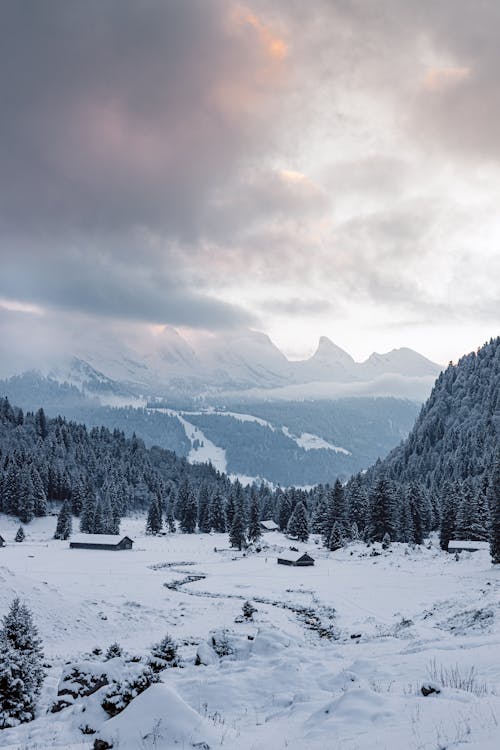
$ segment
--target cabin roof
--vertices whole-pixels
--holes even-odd
[[[260,525],[269,530],[275,530],[279,529],[278,523],[277,525],[274,520],[270,519],[266,520],[264,520],[260,521]]]
[[[311,556],[306,552],[297,559],[297,561],[308,561],[306,560],[314,561],[314,558]]]
[[[489,548],[489,542],[485,541],[456,540],[451,540],[448,545],[448,550],[459,549],[488,550]]]
[[[70,538],[70,543],[78,543],[110,545],[117,545],[124,539],[129,539],[133,542],[131,538],[126,535],[92,534],[78,534]]]

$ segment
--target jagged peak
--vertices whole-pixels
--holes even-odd
[[[340,361],[354,363],[354,361],[350,354],[334,343],[331,339],[326,336],[320,336],[317,348],[311,359],[313,360],[332,361]]]

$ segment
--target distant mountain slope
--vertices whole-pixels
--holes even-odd
[[[423,407],[414,427],[405,441],[391,452],[387,458],[368,471],[367,478],[382,473],[399,482],[418,481],[429,488],[440,488],[445,480],[458,481],[470,480],[476,485],[487,475],[500,448],[500,336],[486,344],[477,351],[462,357],[456,365],[450,365],[438,378],[429,398]]]
[[[248,477],[260,477],[283,486],[332,482],[339,476],[346,480],[351,474],[366,468],[379,457],[383,457],[410,431],[418,412],[418,403],[392,398],[358,398],[333,401],[269,402],[237,404],[230,410],[209,408],[204,410],[167,403],[167,409],[123,406],[115,407],[103,406],[96,397],[87,397],[75,386],[63,384],[35,373],[29,373],[0,382],[0,396],[5,396],[26,410],[34,410],[41,405],[51,417],[60,414],[91,427],[103,425],[109,428],[122,430],[128,438],[135,433],[144,440],[147,447],[154,445],[174,451],[192,461],[210,460],[221,470]]]

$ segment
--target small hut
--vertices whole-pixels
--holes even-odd
[[[483,541],[454,540],[453,540],[448,543],[448,552],[452,553],[463,552],[475,552],[481,550],[489,550],[489,542]]]
[[[260,527],[262,531],[266,532],[273,531],[277,531],[279,530],[279,526],[274,520],[270,519],[266,520],[264,520],[260,521]]]
[[[130,537],[117,535],[93,534],[78,534],[70,540],[70,548],[75,549],[113,550],[115,551],[122,550],[128,550],[132,549],[133,541]]]
[[[284,558],[278,558],[277,560],[278,564],[301,567],[310,566],[314,566],[314,559],[307,553],[305,553],[296,559]]]
[[[3,537],[0,534],[0,547],[2,547],[6,545],[6,543]]]

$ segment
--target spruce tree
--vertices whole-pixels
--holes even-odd
[[[206,484],[203,484],[200,489],[198,496],[198,527],[200,532],[204,533],[208,533],[211,531],[210,510],[210,496],[208,488]]]
[[[496,460],[488,489],[488,498],[491,514],[490,537],[490,550],[493,564],[500,564],[500,454],[498,454]]]
[[[419,545],[423,544],[424,536],[424,522],[422,512],[424,502],[422,493],[417,483],[413,482],[409,485],[406,495],[406,499],[409,515],[409,519],[411,526],[407,537],[410,542]]]
[[[161,531],[162,527],[162,521],[161,508],[158,499],[154,497],[149,507],[146,524],[146,534],[151,535],[156,535]]]
[[[256,542],[262,535],[259,516],[259,505],[257,493],[252,489],[250,504],[248,538],[250,542]]]
[[[384,476],[380,476],[376,481],[371,493],[370,500],[370,519],[368,529],[368,537],[370,541],[382,541],[386,533],[392,541],[396,538],[397,534],[393,491],[390,483]]]
[[[345,543],[341,524],[336,520],[333,525],[329,540],[327,546],[330,551],[335,551],[343,547]]]
[[[302,542],[306,542],[309,537],[309,528],[306,508],[302,502],[298,502],[289,520],[287,528],[287,533]]]
[[[174,516],[173,512],[172,501],[168,499],[165,512],[165,526],[171,534],[176,532],[176,525]]]
[[[233,520],[229,534],[229,542],[231,547],[237,547],[240,551],[245,543],[245,521],[240,508],[236,508],[234,513]]]
[[[19,543],[23,542],[25,538],[25,534],[23,526],[19,526],[15,536],[15,541]]]
[[[30,610],[16,598],[12,603],[8,613],[4,616],[0,630],[0,727],[10,726],[33,719],[37,701],[45,675],[42,667],[43,653],[41,644]]]
[[[210,504],[210,521],[211,527],[215,532],[222,533],[226,532],[226,517],[223,498],[219,493],[215,493]]]
[[[449,543],[454,537],[456,513],[456,495],[454,487],[450,481],[445,481],[441,489],[441,515],[440,538],[440,548],[447,552]]]
[[[35,500],[35,495],[34,488],[29,467],[28,465],[24,465],[21,471],[20,482],[19,504],[18,511],[19,519],[24,523],[28,523],[34,518]]]
[[[196,498],[192,489],[187,481],[183,490],[182,514],[180,518],[180,528],[183,533],[194,533],[196,529],[198,510]]]
[[[54,535],[54,539],[66,540],[71,536],[72,530],[72,518],[70,502],[68,501],[64,501],[58,516],[55,534]]]
[[[94,525],[97,505],[95,493],[92,490],[88,489],[84,496],[84,500],[80,517],[80,532],[91,534],[94,533]]]

